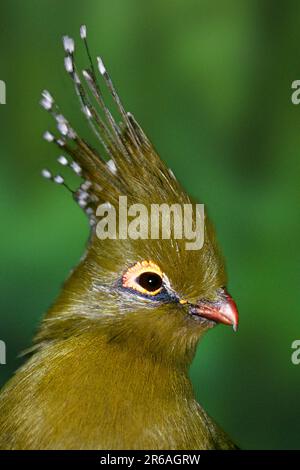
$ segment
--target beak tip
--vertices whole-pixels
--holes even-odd
[[[195,311],[194,311],[197,315],[207,319],[212,320],[216,323],[221,323],[232,326],[235,333],[238,329],[239,317],[237,307],[234,301],[224,288],[223,297],[219,301],[215,302],[202,302],[195,306]]]

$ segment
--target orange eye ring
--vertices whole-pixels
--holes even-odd
[[[140,262],[137,262],[134,266],[130,267],[124,275],[123,274],[122,283],[123,287],[133,289],[140,293],[153,296],[157,295],[161,290],[163,286],[163,282],[165,277],[163,273],[159,267],[155,263],[151,261],[144,261]],[[141,285],[139,284],[139,280],[143,274],[148,274],[146,273],[152,274],[153,278],[158,275],[161,280],[161,284],[158,283],[158,288],[153,290],[149,290]],[[159,281],[158,277],[156,281]]]

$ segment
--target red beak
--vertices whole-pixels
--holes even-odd
[[[220,299],[214,302],[204,301],[199,302],[193,309],[193,313],[202,317],[206,319],[211,320],[218,323],[222,323],[228,325],[232,325],[234,331],[237,331],[238,323],[239,320],[237,306],[232,298],[224,288],[220,296]]]

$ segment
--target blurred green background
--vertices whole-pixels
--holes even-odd
[[[300,3],[296,1],[270,1],[152,0],[66,1],[50,0],[1,0],[0,56],[0,78],[7,84],[7,104],[0,106],[1,305],[0,338],[7,343],[7,365],[0,365],[0,384],[4,383],[20,363],[16,355],[28,346],[40,319],[57,294],[63,281],[82,255],[89,228],[84,216],[66,191],[39,178],[41,167],[56,168],[56,149],[42,140],[42,133],[53,125],[51,119],[38,105],[40,90],[48,87],[79,129],[86,131],[71,84],[62,64],[61,36],[66,33],[78,38],[79,24],[87,23],[92,53],[102,55],[127,107],[140,121],[161,155],[189,191],[208,206],[227,260],[230,291],[238,303],[240,314],[240,328],[237,334],[224,327],[215,328],[201,342],[191,373],[198,399],[206,409],[243,448],[300,448],[300,367],[291,363],[291,342],[300,338],[299,291],[299,245],[300,225],[299,196],[300,144],[300,108],[291,103],[291,82],[300,78]]]

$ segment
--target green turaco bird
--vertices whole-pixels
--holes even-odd
[[[60,148],[59,163],[74,171],[80,179],[79,189],[72,191],[73,197],[84,210],[90,223],[90,237],[85,254],[64,285],[56,301],[41,324],[26,362],[0,393],[0,449],[235,449],[235,445],[196,401],[188,373],[199,340],[207,330],[219,323],[231,325],[236,329],[238,322],[236,305],[226,290],[226,278],[223,258],[218,247],[213,226],[206,215],[202,218],[204,238],[201,249],[189,249],[186,237],[180,237],[175,229],[152,237],[144,216],[154,207],[174,207],[167,222],[174,222],[182,207],[190,207],[191,226],[196,229],[198,208],[182,188],[172,172],[165,166],[133,116],[125,111],[103,62],[98,58],[97,67],[93,65],[86,40],[86,26],[81,26],[80,34],[91,62],[88,69],[79,72],[74,57],[74,40],[64,36],[65,67],[72,80],[84,114],[100,141],[97,151],[81,138],[61,112],[48,91],[43,91],[41,104],[55,119],[59,136],[46,131],[44,138]],[[114,101],[121,123],[116,122],[104,99],[98,80],[107,87]],[[126,202],[132,226],[121,226],[120,199]],[[44,170],[43,175],[54,182],[67,186],[63,176]]]

